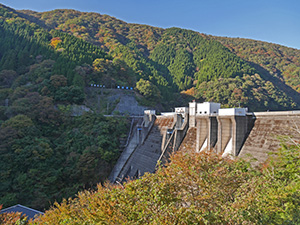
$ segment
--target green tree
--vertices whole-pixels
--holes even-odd
[[[12,85],[14,81],[18,76],[18,75],[15,71],[11,70],[2,70],[0,73],[0,88],[1,86],[3,87],[10,88]]]
[[[156,86],[149,81],[141,78],[137,83],[136,85],[136,89],[143,95],[148,99],[155,100],[159,100],[160,98],[160,92]]]

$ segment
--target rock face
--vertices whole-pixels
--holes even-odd
[[[113,114],[117,112],[121,113],[122,114],[127,114],[137,116],[143,116],[144,114],[144,110],[147,110],[148,108],[149,107],[139,106],[134,96],[126,95],[120,95],[120,100],[119,102],[113,111]]]
[[[91,110],[95,112],[100,113],[107,115],[118,115],[118,114],[134,116],[144,116],[144,110],[148,110],[150,107],[140,106],[135,98],[136,94],[133,90],[114,89],[104,88],[99,88],[89,87],[84,90],[87,96],[85,103]]]
[[[81,116],[83,113],[91,111],[90,108],[89,108],[84,105],[72,105],[70,110],[71,114],[71,116]]]

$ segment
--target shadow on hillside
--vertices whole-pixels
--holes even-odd
[[[18,16],[31,22],[34,23],[38,24],[38,25],[47,30],[48,30],[52,29],[50,27],[46,25],[44,21],[40,20],[36,17],[26,14],[20,11],[15,11],[16,14],[18,14]],[[53,26],[52,28],[54,28]]]
[[[296,108],[299,109],[300,109],[300,93],[295,90],[291,87],[286,84],[278,78],[273,76],[265,69],[259,65],[248,61],[248,63],[258,71],[262,78],[266,80],[271,82],[274,86],[278,88],[285,93],[290,97],[291,97],[293,101],[297,104]]]

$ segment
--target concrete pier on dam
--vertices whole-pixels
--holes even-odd
[[[291,141],[300,139],[300,111],[264,112],[248,112],[247,108],[221,108],[220,103],[207,102],[201,103],[191,102],[188,107],[181,107],[175,108],[175,112],[162,113],[161,115],[156,115],[154,110],[146,110],[144,116],[143,122],[136,124],[130,137],[129,141],[111,174],[109,179],[112,183],[124,182],[127,178],[134,179],[140,177],[146,172],[154,172],[159,164],[163,164],[167,162],[170,154],[176,151],[198,152],[205,151],[212,151],[221,154],[225,157],[236,157],[251,158],[253,166],[257,165],[267,160],[269,153],[275,151],[280,148],[280,136],[289,136]]]

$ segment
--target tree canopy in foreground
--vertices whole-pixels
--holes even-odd
[[[128,182],[123,185],[113,185],[99,186],[97,191],[86,191],[79,193],[77,198],[64,201],[60,204],[56,203],[45,215],[35,220],[32,224],[298,224],[300,220],[300,159],[299,146],[283,146],[270,160],[259,168],[252,168],[249,163],[240,159],[234,160],[223,158],[219,155],[208,153],[178,153],[173,156],[170,164],[166,167],[161,168],[154,174],[147,174],[140,179]]]

